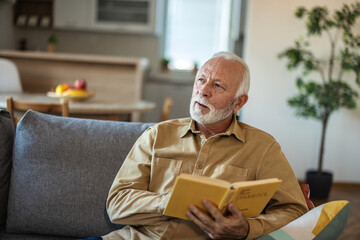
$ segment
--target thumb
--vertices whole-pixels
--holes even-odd
[[[231,214],[233,216],[237,218],[244,218],[244,216],[240,210],[238,210],[240,209],[236,207],[234,203],[230,203],[228,206],[228,210]]]

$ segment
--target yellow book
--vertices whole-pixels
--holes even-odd
[[[202,176],[186,174],[181,174],[176,180],[171,195],[164,211],[164,215],[189,220],[185,213],[189,211],[189,205],[194,205],[206,213],[206,210],[202,204],[202,200],[207,199],[214,203],[223,214],[226,212],[228,204],[232,202],[238,207],[247,218],[258,216],[262,211],[280,185],[282,180],[275,178],[251,181],[246,181],[231,183],[223,180]]]

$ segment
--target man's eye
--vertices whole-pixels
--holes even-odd
[[[197,81],[198,84],[203,84],[204,80],[203,78],[199,78]]]
[[[223,88],[222,87],[221,85],[216,83],[215,86],[215,87],[219,88]]]

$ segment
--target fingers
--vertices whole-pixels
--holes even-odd
[[[222,222],[225,218],[217,208],[214,204],[207,200],[204,200],[203,203],[204,207],[207,209],[214,219],[212,218],[207,214],[201,211],[197,208],[195,206],[191,206],[189,207],[190,211],[186,215],[197,225],[212,239],[218,239],[218,233],[216,232],[219,228],[217,222]]]
[[[211,215],[212,215],[216,222],[221,221],[225,218],[224,217],[223,215],[215,205],[211,202],[207,200],[203,200],[203,204],[207,209]]]
[[[191,211],[187,212],[187,216],[197,225],[205,232],[211,237],[212,231],[213,231],[215,222],[206,214],[201,211],[197,208],[195,206],[191,205],[189,208],[190,210]]]
[[[205,200],[203,202],[204,207],[207,209],[211,216],[203,212],[199,209],[193,205],[189,207],[189,211],[186,215],[198,226],[212,239],[232,239],[240,237],[246,237],[248,233],[249,227],[248,223],[246,219],[239,209],[232,203],[229,204],[228,209],[231,215],[227,216],[223,216],[214,204],[209,201]]]
[[[232,216],[236,217],[237,218],[244,218],[243,214],[242,213],[235,205],[236,204],[231,203],[228,205],[228,209]]]
[[[228,207],[228,209],[230,212],[232,216],[232,218],[237,220],[237,224],[234,226],[238,229],[238,233],[243,236],[245,237],[248,235],[249,229],[249,224],[242,212],[232,203],[230,203]]]

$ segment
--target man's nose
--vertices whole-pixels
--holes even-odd
[[[209,82],[206,83],[202,85],[201,86],[199,90],[199,93],[204,97],[210,97],[211,95],[211,90]]]

